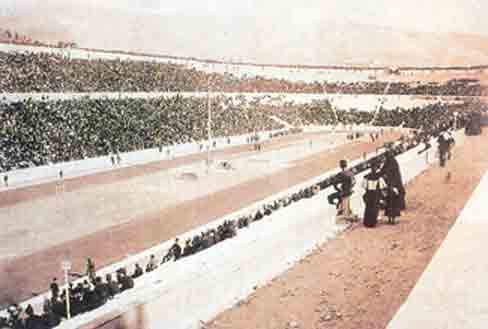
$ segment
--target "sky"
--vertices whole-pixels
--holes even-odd
[[[403,47],[408,52],[416,49],[404,44],[412,41],[406,33],[459,33],[488,36],[488,20],[483,17],[488,11],[488,1],[484,0],[409,0],[308,0],[304,1],[278,0],[171,0],[0,0],[0,17],[14,17],[25,20],[21,26],[30,31],[35,28],[41,31],[61,31],[80,44],[90,46],[165,53],[175,55],[206,57],[239,57],[268,62],[338,61],[338,57],[363,57],[363,52],[369,62],[376,52],[367,47],[378,47],[384,52],[388,46]],[[439,47],[438,36],[420,40],[416,52],[424,54],[430,53],[429,47]],[[391,50],[391,57],[403,56],[396,50]],[[339,50],[334,53],[326,48],[325,43]],[[453,45],[443,41],[448,49]],[[398,39],[399,45],[390,44]],[[456,54],[462,50],[452,49]],[[472,54],[480,51],[476,48]],[[279,48],[286,49],[282,53]]]
[[[488,21],[484,18],[488,10],[488,1],[480,0],[412,0],[408,1],[402,0],[308,0],[303,2],[287,0],[180,0],[163,0],[159,1],[155,0],[0,0],[0,7],[5,11],[23,13],[43,7],[47,8],[51,6],[103,8],[127,12],[136,15],[152,14],[165,15],[209,15],[238,17],[243,16],[259,16],[276,17],[275,22],[280,22],[280,16],[287,16],[292,15],[298,21],[308,22],[309,18],[336,21],[345,20],[362,24],[371,24],[414,31],[445,32],[459,32],[488,35]]]

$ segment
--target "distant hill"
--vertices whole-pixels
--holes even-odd
[[[267,24],[266,17],[241,17],[237,20],[233,17],[203,16],[164,16],[152,14],[134,15],[128,12],[89,7],[63,7],[58,4],[50,7],[46,4],[29,13],[18,16],[0,17],[0,28],[14,30],[35,40],[54,43],[60,40],[73,41],[83,47],[136,51],[203,58],[226,59],[264,63],[326,65],[366,65],[371,64],[391,66],[454,66],[488,64],[488,37],[484,36],[452,33],[426,33],[402,31],[374,26],[323,21],[295,27]],[[283,25],[287,25],[285,16]]]

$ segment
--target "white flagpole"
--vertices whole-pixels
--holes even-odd
[[[383,99],[380,99],[380,101],[377,106],[375,110],[374,116],[370,123],[370,126],[372,126],[375,121],[380,108],[384,103],[386,100],[386,96],[385,96],[389,89],[391,82],[390,80],[384,90],[383,95]]]
[[[207,105],[208,117],[207,126],[208,140],[207,159],[207,172],[209,171],[211,152],[211,108],[210,89],[210,75],[208,79],[207,98]]]

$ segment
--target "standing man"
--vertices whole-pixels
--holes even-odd
[[[453,134],[451,130],[449,130],[445,133],[447,133],[448,149],[447,154],[447,159],[450,160],[451,160],[452,154],[452,148],[453,148],[455,144],[455,140]]]
[[[86,269],[86,273],[90,280],[90,282],[94,283],[95,281],[96,276],[95,269],[95,265],[91,258],[89,257],[87,258]]]
[[[52,296],[52,300],[57,300],[57,298],[59,294],[59,287],[57,282],[57,278],[55,277],[54,277],[50,285],[51,294]]]
[[[446,131],[443,131],[439,136],[437,140],[438,145],[439,157],[440,166],[444,168],[446,163],[447,157],[447,155],[449,151],[450,144],[449,137]]]

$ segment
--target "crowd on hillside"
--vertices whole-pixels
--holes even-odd
[[[209,89],[221,92],[279,92],[302,93],[386,94],[479,96],[484,93],[478,80],[460,79],[451,80],[444,83],[416,83],[368,81],[348,83],[344,82],[295,82],[279,79],[246,76],[238,77],[232,73],[216,74],[208,74],[202,71],[180,65],[158,62],[127,60],[101,60],[97,59],[85,60],[70,58],[69,52],[65,55],[42,53],[12,53],[0,52],[0,93],[37,92],[162,92],[205,91]]]
[[[281,209],[301,200],[310,198],[332,185],[337,191],[328,197],[330,203],[336,205],[340,211],[345,211],[341,205],[342,200],[346,200],[352,192],[354,178],[357,174],[370,170],[369,174],[365,177],[365,193],[364,198],[366,205],[364,224],[371,227],[376,225],[378,213],[381,208],[380,192],[378,182],[380,178],[386,180],[385,213],[389,220],[398,216],[400,211],[405,208],[403,192],[403,204],[401,195],[403,187],[399,176],[395,173],[400,171],[394,157],[424,142],[426,148],[431,147],[427,141],[434,137],[440,141],[447,132],[454,127],[453,112],[426,117],[429,129],[417,130],[407,136],[402,136],[397,142],[386,145],[387,151],[353,166],[348,166],[347,162],[341,161],[342,172],[297,191],[268,202],[246,215],[225,221],[216,228],[212,228],[186,240],[183,245],[177,238],[165,254],[161,254],[159,259],[155,254],[151,254],[144,267],[136,263],[131,273],[125,268],[120,268],[113,274],[106,274],[104,278],[97,275],[94,262],[88,257],[85,274],[71,273],[79,278],[77,282],[69,285],[68,290],[60,288],[56,278],[50,283],[50,295],[44,301],[42,314],[36,314],[31,304],[24,308],[16,304],[9,305],[7,318],[0,317],[0,326],[15,329],[46,329],[56,327],[67,314],[66,302],[69,295],[71,317],[98,308],[122,292],[134,287],[138,278],[169,262],[193,255],[227,239],[235,237],[240,229],[246,228],[254,222],[262,219]],[[397,197],[393,204],[388,193],[396,193]],[[457,128],[461,128],[467,121],[456,121]],[[349,188],[344,188],[346,180],[350,181]],[[371,181],[375,187],[369,189]]]

